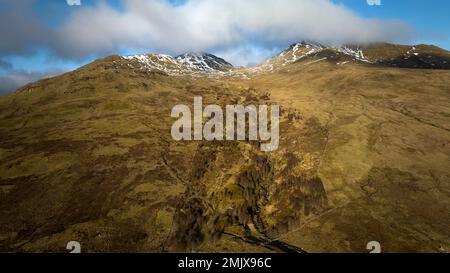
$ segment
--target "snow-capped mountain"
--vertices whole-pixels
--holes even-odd
[[[233,68],[233,65],[229,63],[223,59],[214,55],[207,53],[203,53],[199,54],[195,53],[188,53],[177,56],[176,59],[179,63],[186,65],[190,67],[204,71],[228,71]]]
[[[268,72],[279,70],[290,64],[303,61],[307,64],[323,61],[328,61],[337,65],[342,65],[350,63],[355,63],[376,65],[393,67],[406,68],[439,69],[450,69],[450,53],[442,49],[433,46],[423,45],[411,46],[382,43],[366,45],[356,45],[328,46],[312,41],[303,41],[290,46],[279,54],[252,69],[253,72]]]
[[[256,72],[272,71],[280,69],[288,65],[307,58],[316,58],[317,60],[338,59],[337,57],[344,57],[345,61],[348,62],[352,60],[354,61],[369,62],[364,56],[362,49],[358,46],[350,46],[334,47],[325,45],[317,42],[307,40],[293,44],[276,56],[259,65],[253,69]],[[344,62],[336,61],[337,65]]]
[[[160,71],[172,76],[193,75],[208,73],[211,74],[220,74],[232,70],[234,67],[223,59],[211,54],[206,53],[200,54],[187,53],[176,57],[160,54],[146,54],[125,56],[121,57],[128,62],[128,66],[135,68],[139,68],[149,70],[155,70]]]
[[[167,55],[159,54],[140,54],[142,55],[137,55],[123,56],[122,58],[127,61],[129,61],[128,66],[134,68],[138,68],[152,70],[156,70],[164,72],[170,75],[175,75],[182,74],[187,69],[182,64],[178,63],[176,59],[171,56]]]
[[[302,41],[302,42],[294,44],[292,44],[289,48],[282,52],[279,56],[284,58],[287,62],[294,62],[304,57],[320,51],[326,48],[327,47],[319,43],[310,41]]]
[[[167,55],[157,54],[135,55],[122,57],[128,67],[160,71],[171,76],[197,76],[220,77],[225,76],[238,77],[246,79],[254,73],[268,73],[281,70],[292,64],[301,63],[305,65],[326,61],[336,65],[359,64],[406,68],[437,69],[450,69],[450,53],[442,49],[432,46],[423,45],[411,46],[397,45],[382,43],[362,46],[358,45],[330,46],[311,41],[304,41],[290,45],[286,50],[254,68],[236,68],[224,59],[208,53],[187,53],[174,57]]]

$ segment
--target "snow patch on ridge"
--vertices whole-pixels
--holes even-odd
[[[336,50],[342,53],[350,56],[357,60],[364,62],[369,62],[369,61],[364,55],[363,50],[358,47],[355,49],[352,48],[347,46],[342,46],[344,47],[336,48]]]
[[[229,70],[234,67],[223,59],[208,53],[199,54],[191,53],[186,53],[175,58],[178,62],[193,68],[211,72],[212,71],[218,71],[216,70],[223,71]]]
[[[226,76],[237,77],[248,80],[249,78],[247,74],[241,69],[236,69],[229,63],[222,59],[211,54],[198,54],[188,53],[176,57],[176,58],[168,55],[156,54],[122,56],[123,59],[131,63],[126,64],[131,68],[137,68],[147,70],[155,70],[163,72],[170,76],[186,76],[199,77],[218,78]]]

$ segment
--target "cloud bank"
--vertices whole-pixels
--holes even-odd
[[[366,43],[382,41],[405,40],[411,37],[412,31],[407,25],[399,21],[385,21],[362,18],[347,8],[327,0],[191,0],[182,5],[174,6],[163,0],[146,1],[142,0],[124,0],[124,9],[119,11],[104,3],[94,7],[89,7],[73,14],[57,31],[57,38],[52,46],[60,55],[71,58],[81,58],[94,52],[113,52],[121,48],[132,48],[140,50],[150,49],[178,53],[189,51],[206,51],[217,50],[222,51],[232,47],[239,49],[239,45],[257,44],[261,47],[272,48],[304,39],[308,39],[330,44],[355,43]]]
[[[51,26],[38,17],[34,9],[39,3],[32,0],[14,1],[0,0],[1,7],[0,14],[0,58],[10,56],[32,56],[39,50],[45,49],[52,57],[67,60],[83,61],[92,56],[102,56],[126,51],[161,52],[175,55],[186,52],[210,52],[223,57],[235,65],[254,65],[266,59],[291,43],[305,39],[336,45],[347,43],[366,43],[384,41],[408,41],[412,36],[413,30],[403,22],[369,19],[365,19],[346,7],[327,0],[187,0],[184,4],[172,5],[166,0],[122,0],[120,9],[103,0],[94,5],[82,5],[73,10],[56,25]],[[25,71],[15,71],[17,76],[2,77],[2,83],[22,82],[20,75],[25,75]],[[5,62],[0,66],[9,66]]]
[[[354,43],[366,43],[380,41],[405,40],[411,37],[412,31],[406,24],[398,21],[385,21],[362,18],[344,6],[325,0],[189,0],[185,4],[173,6],[166,0],[123,0],[123,8],[119,10],[102,1],[95,6],[85,6],[74,12],[59,26],[55,28],[46,27],[35,19],[23,16],[23,12],[18,12],[2,14],[1,31],[6,39],[0,45],[0,53],[11,53],[15,50],[19,53],[32,52],[37,45],[47,47],[60,57],[72,59],[82,59],[92,55],[114,53],[122,49],[165,51],[174,54],[189,51],[226,51],[232,48],[243,51],[239,46],[248,47],[249,43],[270,49],[277,46],[285,46],[289,43],[303,39],[309,39],[331,44]],[[24,9],[22,5],[14,9]]]

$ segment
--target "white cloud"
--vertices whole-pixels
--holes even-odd
[[[29,15],[33,0],[13,1],[0,0],[7,4],[0,14],[2,41],[0,45],[0,56],[34,54],[38,48],[43,48],[64,59],[84,60],[88,57],[117,53],[122,51],[160,52],[175,54],[191,51],[204,51],[223,54],[237,64],[253,64],[261,61],[275,48],[285,47],[291,43],[305,39],[316,40],[323,43],[339,44],[344,43],[361,43],[379,41],[407,41],[412,32],[410,28],[402,22],[364,19],[343,5],[336,4],[329,0],[188,0],[185,4],[173,6],[167,0],[122,0],[123,5],[120,10],[105,1],[99,1],[97,5],[83,5],[71,11],[70,15],[58,26],[50,27],[34,17]]]
[[[366,1],[368,5],[373,6],[380,6],[381,4],[381,0],[368,0]]]
[[[67,4],[70,6],[76,5],[79,6],[81,5],[81,0],[66,0]]]
[[[86,6],[73,14],[58,31],[58,38],[53,46],[61,55],[81,58],[87,55],[102,52],[113,52],[123,48],[132,48],[138,50],[155,50],[173,53],[181,53],[187,51],[209,51],[214,50],[236,56],[241,52],[245,52],[245,45],[251,44],[266,48],[284,45],[303,39],[309,39],[331,44],[352,43],[362,43],[408,39],[411,32],[408,26],[401,22],[364,19],[344,6],[336,4],[328,0],[191,0],[180,6],[172,6],[167,1],[159,0],[146,1],[142,0],[124,0],[124,9],[119,11],[103,3],[91,8]],[[250,54],[265,56],[264,51],[260,53],[250,50]],[[232,48],[237,48],[237,52],[231,53]]]
[[[218,55],[231,63],[235,66],[245,66],[247,67],[254,66],[260,63],[264,60],[266,60],[280,52],[280,49],[274,47],[273,49],[256,47],[249,44],[240,46],[234,47],[223,50],[215,51],[214,54]]]

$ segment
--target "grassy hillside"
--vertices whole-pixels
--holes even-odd
[[[450,249],[448,236],[450,191],[450,72],[443,70],[399,69],[352,63],[341,65],[320,59],[303,60],[286,66],[276,72],[254,74],[250,80],[233,77],[173,77],[160,72],[130,67],[121,57],[113,56],[93,63],[68,74],[30,84],[0,99],[0,251],[64,252],[68,241],[80,241],[84,252],[238,251],[275,252],[365,252],[367,241],[380,241],[384,251],[446,252]],[[194,96],[202,96],[205,104],[280,104],[282,111],[280,130],[280,148],[274,153],[261,153],[258,142],[174,142],[170,135],[172,107],[180,103],[192,105]]]

